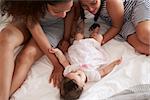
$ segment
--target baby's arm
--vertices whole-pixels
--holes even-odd
[[[52,53],[56,53],[55,54],[61,64],[65,67],[67,67],[69,64],[70,66],[69,62],[61,50],[57,48],[53,48],[49,51]]]
[[[99,70],[99,72],[101,76],[102,77],[106,76],[108,74],[112,71],[115,66],[120,64],[122,60],[122,58],[118,59],[114,61],[108,65],[105,66]]]

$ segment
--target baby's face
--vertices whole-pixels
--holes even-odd
[[[85,73],[81,70],[76,70],[78,71],[73,71],[68,74],[67,77],[74,80],[80,87],[84,87],[86,81],[86,77]]]

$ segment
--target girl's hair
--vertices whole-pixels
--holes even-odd
[[[89,30],[93,30],[96,23],[100,15],[100,12],[104,4],[104,1],[106,0],[101,0],[101,4],[99,9],[95,15],[94,20],[95,23],[92,25],[91,26],[89,29]],[[85,15],[84,10],[81,5],[80,3],[80,10],[81,18],[84,22],[84,19],[86,19]]]
[[[96,23],[92,24],[92,25],[89,30],[89,31],[93,31],[95,28],[99,27],[100,29],[100,25],[97,23]]]
[[[80,96],[83,90],[83,87],[79,87],[74,81],[66,77],[63,77],[65,78],[61,81],[60,88],[60,92],[61,98],[63,98],[65,100],[77,100]]]
[[[57,5],[58,4],[68,2],[72,0],[1,0],[0,5],[1,13],[2,15],[7,14],[9,16],[13,16],[14,18],[17,17],[23,18],[26,22],[28,18],[32,19],[30,20],[36,23],[37,22],[38,22],[41,17],[44,17],[47,11],[47,4],[53,5]]]

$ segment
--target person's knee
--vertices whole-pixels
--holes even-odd
[[[15,43],[15,41],[13,37],[13,30],[9,29],[3,29],[0,33],[0,46],[4,48],[8,48],[6,49],[13,48],[15,44],[14,41]]]
[[[31,67],[31,65],[35,62],[36,58],[35,57],[37,53],[36,52],[35,48],[31,47],[28,46],[27,48],[23,49],[23,50],[17,57],[15,63],[16,64],[15,69],[14,75],[16,75],[14,77],[18,79],[16,80],[22,81],[20,80],[24,80],[28,72]]]
[[[150,27],[149,29],[150,22],[148,23],[141,22],[143,23],[139,23],[136,28],[136,30],[137,38],[142,42],[146,44],[150,45]],[[148,26],[148,24],[149,24],[149,25]]]
[[[23,51],[18,55],[16,61],[20,63],[26,62],[24,63],[26,63],[34,61],[36,58],[37,52],[36,48],[35,48],[31,46],[26,47],[28,48],[23,49]]]

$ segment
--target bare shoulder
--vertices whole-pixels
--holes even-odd
[[[117,14],[122,15],[124,11],[124,5],[123,5],[123,1],[122,0],[106,0],[106,8],[107,8],[109,14],[111,14],[113,16],[113,13],[115,14],[115,17]],[[114,12],[115,12],[115,13]]]
[[[106,4],[109,8],[109,6],[115,6],[113,7],[123,5],[123,1],[121,0],[106,0]]]
[[[108,13],[110,16],[111,17],[113,26],[117,27],[121,27],[123,22],[124,11],[124,7],[123,2],[122,0],[106,0],[106,8],[108,12]]]

